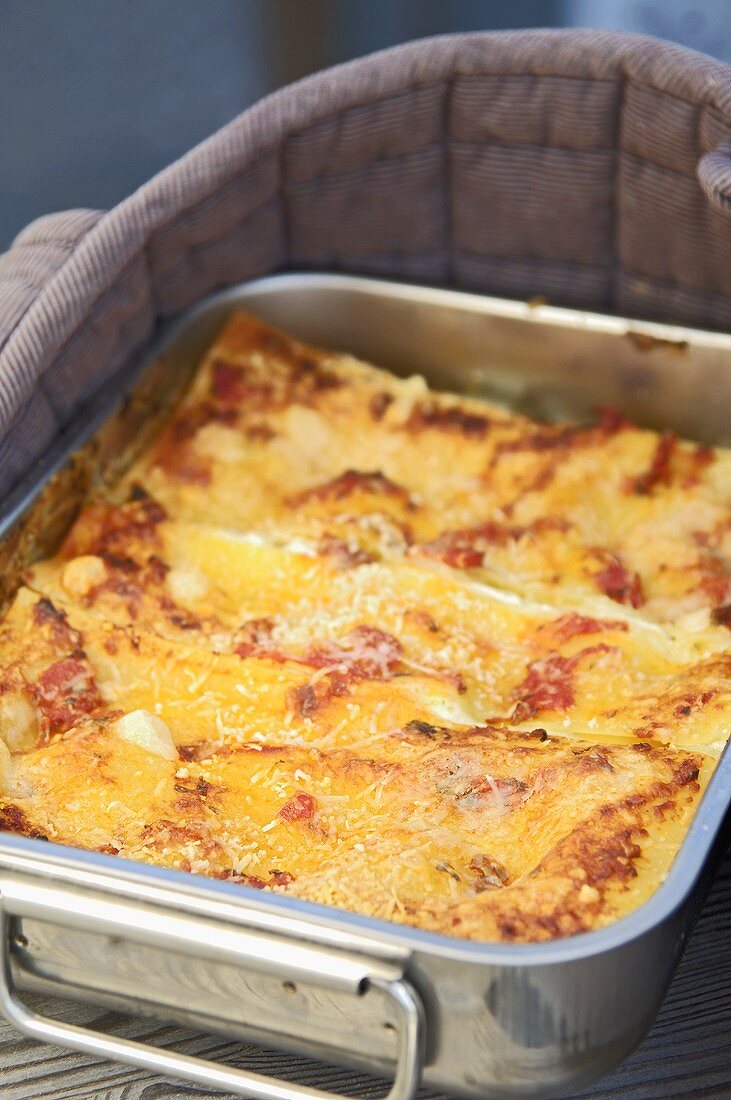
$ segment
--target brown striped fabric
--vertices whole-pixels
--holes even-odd
[[[156,325],[215,289],[279,270],[311,268],[374,274],[514,296],[543,295],[558,303],[723,329],[731,329],[731,68],[669,43],[634,36],[592,31],[527,31],[448,36],[415,42],[308,77],[257,104],[109,212],[74,211],[44,217],[24,230],[0,261],[0,494],[5,493],[41,454],[78,406],[150,339]]]

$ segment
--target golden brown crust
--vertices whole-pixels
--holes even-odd
[[[613,410],[603,409],[595,426],[538,424],[483,402],[428,392],[419,379],[399,380],[348,358],[308,348],[244,315],[233,318],[216,343],[182,412],[133,475],[180,518],[204,519],[310,537],[334,536],[377,557],[408,546],[516,590],[549,599],[557,577],[568,600],[596,596],[637,609],[650,620],[673,621],[691,612],[723,608],[730,602],[729,561],[731,554],[731,455],[635,427]],[[349,470],[353,498],[322,491]],[[254,492],[239,493],[239,476],[255,467]],[[363,513],[385,520],[385,530],[362,524]],[[371,480],[366,500],[356,488],[356,476]]]
[[[0,629],[0,734],[13,751],[3,767],[0,828],[303,897],[459,936],[510,941],[553,939],[600,926],[637,907],[661,882],[731,726],[731,657],[725,620],[729,457],[638,429],[606,411],[595,426],[539,425],[478,401],[430,393],[419,380],[401,381],[350,359],[307,348],[251,318],[234,317],[214,346],[178,413],[121,488],[120,502],[90,501],[55,559],[35,564]]]

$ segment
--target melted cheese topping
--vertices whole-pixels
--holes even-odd
[[[293,895],[459,936],[514,941],[548,939],[602,926],[641,904],[662,881],[731,727],[729,456],[638,429],[608,410],[594,427],[537,424],[486,403],[430,392],[420,378],[403,381],[348,358],[308,349],[248,317],[236,316],[221,334],[168,427],[110,500],[89,501],[56,558],[35,564],[0,628],[0,827]]]

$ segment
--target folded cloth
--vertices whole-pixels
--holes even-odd
[[[652,39],[608,32],[537,30],[445,36],[410,43],[314,75],[265,98],[108,212],[71,211],[42,218],[25,229],[0,261],[0,497],[32,466],[77,408],[146,344],[157,324],[216,289],[279,270],[312,268],[376,274],[518,297],[544,295],[553,302],[708,327],[731,328],[731,68],[700,54]]]

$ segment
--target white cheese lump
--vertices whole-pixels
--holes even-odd
[[[22,693],[17,691],[8,691],[0,697],[0,737],[12,752],[23,752],[32,750],[36,745],[38,734],[38,722],[36,709]]]
[[[9,793],[12,787],[13,773],[13,765],[11,753],[4,741],[0,738],[0,794]]]
[[[178,756],[177,750],[168,726],[161,718],[145,710],[140,709],[130,712],[119,719],[114,723],[117,734],[121,739],[135,744],[153,754],[168,760],[176,760]]]
[[[199,569],[194,567],[174,568],[168,574],[166,580],[166,586],[171,597],[178,603],[182,604],[193,603],[204,598],[208,592],[209,584],[207,576]]]
[[[70,594],[82,597],[86,596],[92,589],[104,583],[107,578],[107,570],[104,561],[96,555],[82,555],[71,560],[67,563],[63,571],[62,580],[63,585]]]

